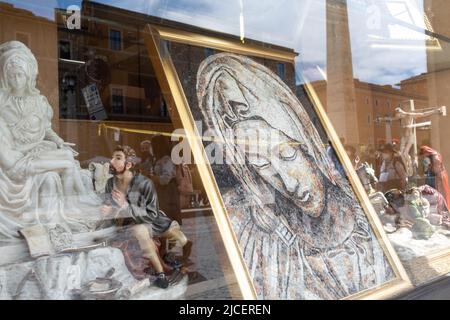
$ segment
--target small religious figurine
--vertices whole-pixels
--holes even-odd
[[[394,211],[390,208],[389,203],[382,192],[376,190],[374,187],[378,182],[378,180],[375,174],[373,167],[366,162],[359,166],[356,171],[360,180],[364,187],[375,210],[378,214],[380,218],[383,223],[383,226],[386,232],[392,232],[396,230],[396,221],[396,215]]]
[[[170,219],[164,212],[159,209],[158,199],[153,182],[148,178],[132,171],[136,164],[136,152],[128,146],[118,146],[113,153],[110,166],[112,172],[114,176],[108,180],[105,191],[105,206],[101,207],[105,219],[112,219],[117,226],[124,227],[122,235],[126,240],[136,238],[145,258],[149,259],[157,274],[156,285],[162,288],[167,288],[169,283],[158,255],[157,247],[153,240],[153,236],[163,239],[167,239],[170,244],[179,244],[183,250],[183,262],[186,263],[192,247],[192,242],[187,239],[177,222]]]
[[[405,199],[406,209],[403,216],[401,214],[401,219],[412,224],[411,230],[414,238],[417,239],[428,240],[434,233],[434,229],[430,222],[427,218],[429,217],[430,209],[430,203],[426,199],[422,197],[421,192],[419,188],[410,188],[405,194]]]
[[[423,171],[425,178],[425,184],[433,188],[436,188],[435,177],[432,166],[432,162],[430,158],[431,157],[425,156],[427,157],[422,157],[422,161]]]
[[[442,194],[445,200],[447,208],[450,204],[450,191],[448,183],[448,174],[446,169],[444,165],[442,155],[435,150],[427,146],[422,146],[420,149],[420,155],[429,162],[428,171],[433,174],[434,186],[430,185]]]

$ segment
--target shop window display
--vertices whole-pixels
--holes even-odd
[[[0,161],[0,298],[17,299],[241,298],[328,299],[369,297],[388,298],[402,290],[428,283],[450,272],[450,195],[447,170],[450,165],[448,98],[449,41],[448,0],[354,0],[247,2],[226,5],[203,1],[139,3],[132,7],[125,3],[59,0],[57,7],[12,0],[0,1],[0,126],[3,152]],[[232,140],[252,141],[252,134],[262,137],[276,131],[284,148],[279,158],[274,160],[226,139],[228,126],[236,130]],[[244,164],[231,165],[214,163],[222,155],[211,147],[218,132]],[[342,219],[326,230],[311,222],[335,217],[328,208],[339,202]],[[306,176],[315,192],[296,193],[292,177]],[[336,254],[336,248],[320,247],[330,237],[345,249]],[[198,134],[198,125],[207,133],[200,144],[190,139]],[[196,162],[205,152],[214,159],[205,166]],[[140,179],[120,184],[130,171]],[[125,167],[113,166],[118,151]],[[347,215],[345,207],[358,206],[357,214]],[[69,5],[80,6],[80,16],[67,9]],[[310,247],[293,249],[304,238]],[[354,246],[360,260],[354,261],[350,252]],[[279,241],[272,241],[270,229],[277,234]],[[321,174],[307,174],[315,166]],[[338,225],[355,225],[351,231]],[[278,96],[288,97],[279,106]],[[154,44],[151,39],[156,35],[162,38]],[[305,216],[287,213],[305,211]],[[372,258],[371,268],[363,263]],[[349,243],[340,241],[350,234]],[[362,235],[366,242],[353,238]]]

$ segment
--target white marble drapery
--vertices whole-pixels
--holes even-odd
[[[18,241],[19,237],[18,230],[36,224],[56,223],[68,225],[74,232],[89,231],[95,224],[95,220],[100,219],[99,209],[100,199],[94,194],[90,171],[81,169],[74,157],[78,153],[53,131],[52,124],[53,110],[46,99],[35,87],[38,70],[37,61],[29,49],[23,43],[11,41],[0,45],[0,242]],[[23,77],[26,82],[21,86],[14,77]]]

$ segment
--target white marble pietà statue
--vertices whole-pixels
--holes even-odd
[[[17,41],[11,41],[0,45],[0,189],[0,240],[14,240],[18,236],[17,231],[27,226],[42,223],[65,223],[70,225],[72,229],[85,230],[77,213],[87,213],[85,206],[96,211],[99,201],[92,190],[92,184],[88,172],[81,169],[78,161],[73,158],[78,154],[70,147],[74,144],[66,142],[53,131],[51,122],[53,115],[53,110],[46,99],[35,86],[38,73],[38,64],[32,52],[23,44]]]
[[[120,299],[131,297],[160,299],[180,297],[186,289],[188,277],[161,295],[147,279],[141,283],[128,270],[121,250],[107,245],[106,239],[115,234],[115,228],[96,228],[100,219],[100,200],[94,191],[92,178],[96,179],[95,184],[97,190],[101,190],[102,174],[82,169],[75,157],[78,153],[71,148],[73,144],[65,142],[52,128],[53,111],[47,100],[36,88],[36,80],[38,73],[38,64],[31,51],[23,43],[12,41],[0,45],[0,299],[80,299],[76,292],[86,293],[90,287],[89,283],[100,277],[103,285],[105,275],[113,269],[115,282],[121,284],[120,289],[114,297]]]

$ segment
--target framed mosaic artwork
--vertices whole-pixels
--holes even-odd
[[[168,106],[171,118],[176,127],[184,130],[189,147],[207,193],[225,246],[244,298],[249,299],[374,299],[391,297],[411,287],[408,276],[385,234],[381,224],[329,120],[320,105],[314,104],[314,91],[304,84],[296,84],[294,62],[297,54],[292,50],[252,41],[241,42],[238,38],[213,36],[148,25],[143,34],[151,61]]]

